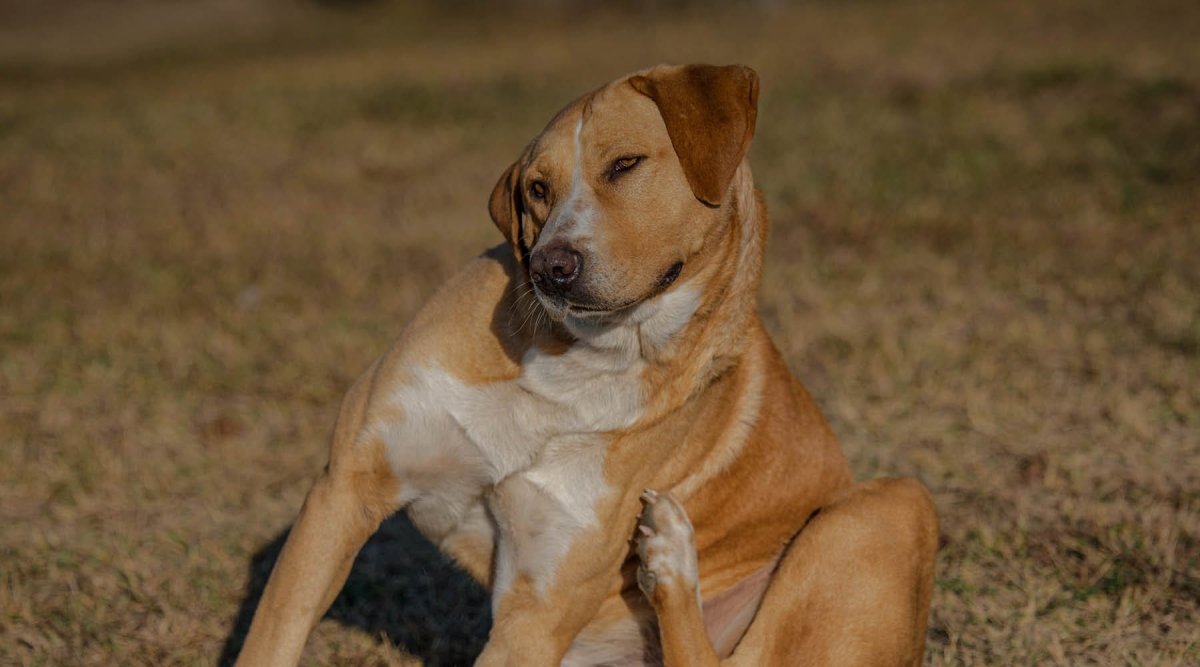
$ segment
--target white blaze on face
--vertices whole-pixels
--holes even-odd
[[[596,213],[596,205],[594,191],[585,178],[583,168],[583,152],[581,136],[584,123],[582,110],[575,127],[573,144],[574,152],[573,167],[570,187],[566,195],[557,205],[540,237],[537,245],[542,245],[557,241],[564,242],[586,255],[593,236]]]

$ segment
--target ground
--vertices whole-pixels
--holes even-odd
[[[760,309],[782,352],[828,414],[859,476],[915,475],[932,489],[943,524],[927,664],[1183,665],[1200,663],[1200,39],[1200,6],[1193,2],[758,3],[735,10],[713,3],[623,3],[621,12],[545,2],[429,7],[380,3],[203,0],[39,3],[19,0],[0,10],[0,624],[0,664],[211,664],[234,656],[262,580],[310,482],[322,467],[339,397],[446,276],[500,237],[485,213],[494,180],[560,106],[609,78],[660,61],[748,62],[762,75],[761,115],[750,158],[774,217]],[[488,624],[485,596],[396,519],[367,547],[343,595],[309,642],[306,664],[463,664],[477,651]]]

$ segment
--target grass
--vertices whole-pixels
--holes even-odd
[[[0,664],[211,664],[233,656],[267,570],[324,455],[339,396],[446,276],[498,237],[484,210],[490,186],[528,138],[568,99],[616,75],[659,61],[749,62],[763,75],[762,109],[751,159],[774,216],[760,309],[788,360],[828,413],[860,477],[913,474],[934,490],[943,530],[927,664],[1183,665],[1200,663],[1200,126],[1200,11],[1194,3],[819,3],[726,10],[703,6],[576,14],[563,9],[470,10],[470,22],[423,6],[363,5],[341,11],[288,3],[208,0],[207,13],[175,3],[66,4],[53,14],[32,1],[10,4],[0,29]],[[343,595],[309,642],[307,664],[468,663],[487,631],[486,597],[396,519],[365,550]]]

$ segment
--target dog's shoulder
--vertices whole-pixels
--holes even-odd
[[[519,275],[519,267],[510,247],[503,244],[492,248],[471,260],[440,287],[416,313],[383,360],[383,367],[435,366],[467,384],[481,384],[510,379],[520,374],[520,361],[527,345],[512,334],[513,322],[514,285]]]
[[[503,307],[508,293],[517,278],[519,270],[511,249],[503,244],[494,247],[477,256],[445,281],[417,312],[406,329],[406,334],[424,332],[442,326],[458,327],[467,324],[466,320],[488,322],[490,318],[480,316],[485,314],[490,316],[496,308]]]

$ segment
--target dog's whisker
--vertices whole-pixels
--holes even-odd
[[[514,299],[512,311],[509,315],[508,326],[512,328],[514,316],[522,316],[520,325],[516,327],[515,333],[520,334],[524,332],[526,326],[530,324],[537,311],[537,297],[533,286],[529,284],[520,286]],[[533,332],[536,332],[536,323],[534,323]]]
[[[531,327],[529,332],[531,336],[536,336],[540,318],[544,314],[543,310],[537,307],[537,302],[536,295],[533,295],[526,307],[526,313],[519,329],[518,333],[523,333],[527,324]],[[532,288],[528,294],[532,295]]]

